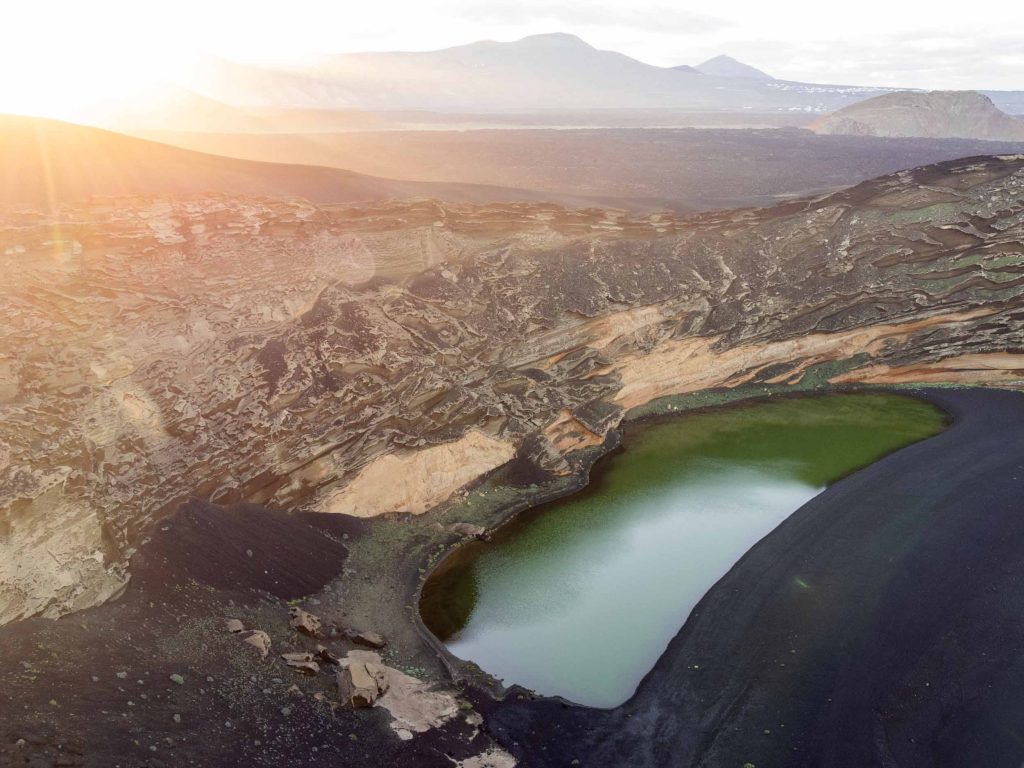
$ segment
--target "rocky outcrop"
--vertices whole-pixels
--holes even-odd
[[[352,650],[341,662],[342,668],[338,674],[339,699],[353,707],[377,706],[386,709],[393,719],[390,727],[397,732],[421,733],[440,726],[458,713],[458,704],[451,692],[436,689],[430,684],[383,664],[379,654],[365,650]]]
[[[311,637],[316,637],[320,635],[322,621],[319,617],[294,605],[289,611],[290,619],[289,623],[292,628],[301,633]]]
[[[810,127],[815,133],[886,137],[963,138],[997,141],[1024,141],[1024,120],[1010,116],[998,109],[988,96],[972,91],[949,91],[915,92],[900,91],[877,96],[845,107],[813,123]]]
[[[463,438],[448,444],[387,454],[367,467],[347,485],[331,493],[316,509],[323,512],[348,514],[357,517],[372,517],[389,512],[403,512],[421,514],[449,497],[454,492],[476,478],[507,462],[515,455],[514,443],[472,431]]]
[[[499,748],[493,747],[485,752],[454,763],[457,768],[513,768],[518,764],[513,756]]]
[[[0,623],[39,612],[52,616],[107,599],[122,587],[133,546],[152,525],[189,498],[363,514],[421,512],[512,456],[557,474],[572,471],[564,456],[603,441],[627,410],[662,395],[749,383],[910,380],[917,377],[1010,382],[1020,380],[1024,305],[1024,155],[960,161],[903,172],[815,200],[681,219],[531,205],[467,207],[398,202],[364,207],[317,207],[306,203],[217,197],[107,201],[51,213],[9,213],[0,220],[0,309],[7,320],[0,341]],[[428,264],[410,243],[426,235],[443,246]]]
[[[387,676],[384,665],[380,664],[378,657],[377,661],[355,660],[346,659],[341,670],[337,674],[338,695],[341,702],[355,708],[372,707],[388,688]]]

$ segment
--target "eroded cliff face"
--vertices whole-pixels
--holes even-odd
[[[153,522],[190,497],[359,514],[424,511],[476,477],[516,454],[550,472],[568,472],[564,453],[601,441],[627,410],[662,395],[754,382],[793,383],[812,372],[838,382],[936,380],[1008,382],[1024,380],[1024,156],[961,161],[904,172],[819,199],[682,220],[533,205],[463,207],[416,203],[340,208],[255,199],[114,200],[53,214],[7,213],[0,221],[3,326],[0,359],[0,623],[36,613],[55,615],[109,598],[123,586],[132,546]]]

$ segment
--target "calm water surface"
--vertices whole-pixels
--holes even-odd
[[[836,395],[756,404],[635,424],[626,429],[623,451],[600,462],[587,489],[571,497],[537,508],[499,531],[492,542],[467,545],[446,560],[425,586],[420,608],[426,623],[457,657],[473,661],[496,678],[587,705],[612,708],[628,699],[703,595],[749,548],[828,484],[898,448],[941,431],[945,421],[941,412],[924,402],[892,395]]]

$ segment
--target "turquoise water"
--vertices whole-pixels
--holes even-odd
[[[457,657],[472,661],[507,684],[517,683],[545,695],[559,695],[580,704],[612,708],[629,698],[703,595],[754,544],[828,484],[902,446],[941,431],[945,416],[924,402],[892,395],[834,395],[823,397],[780,400],[641,423],[627,429],[623,451],[600,462],[587,489],[571,497],[533,510],[499,531],[491,542],[463,546],[437,569],[425,585],[420,608],[426,624]]]

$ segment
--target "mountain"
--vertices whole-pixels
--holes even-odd
[[[361,202],[399,198],[430,198],[444,201],[478,203],[559,199],[559,196],[485,185],[414,182],[373,177],[341,169],[235,159],[193,151],[104,130],[47,119],[0,115],[0,209],[53,208],[98,197],[164,195],[227,194],[305,199],[319,203]],[[593,205],[595,200],[562,196],[563,203]]]
[[[416,52],[358,53],[315,57],[270,69],[207,56],[196,68],[191,87],[206,96],[235,105],[344,109],[479,112],[592,109],[675,109],[721,111],[831,111],[884,90],[826,86],[802,87],[798,83],[780,87],[773,80],[754,77],[738,63],[733,68],[718,62],[728,74],[704,74],[697,78],[688,72],[646,64],[617,52],[600,50],[571,34],[542,34],[511,42],[484,41],[437,51]]]
[[[555,33],[534,35],[510,42],[482,41],[446,49],[421,52],[375,52],[317,56],[270,66],[259,66],[211,56],[202,57],[192,71],[188,87],[209,98],[238,107],[389,112],[421,112],[477,114],[546,113],[598,110],[679,110],[695,112],[825,114],[896,89],[777,80],[762,71],[727,56],[718,56],[698,66],[656,67],[617,52],[597,49],[575,35]],[[1024,91],[986,92],[998,106],[1012,113],[1024,112]]]
[[[844,108],[813,123],[810,128],[818,133],[889,137],[966,138],[1002,141],[1024,141],[1024,120],[1012,117],[999,110],[988,96],[972,91],[935,91],[931,92],[896,92],[875,97]]]
[[[726,55],[720,55],[697,65],[694,69],[704,74],[722,77],[749,79],[763,81],[769,81],[776,80],[771,75]]]

